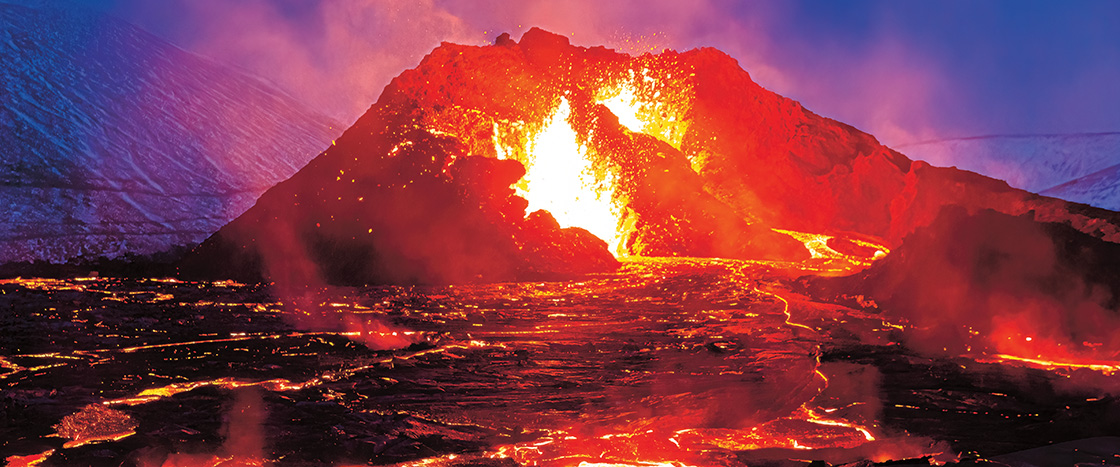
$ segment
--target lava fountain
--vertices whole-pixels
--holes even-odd
[[[580,144],[576,133],[569,122],[571,111],[568,100],[562,97],[553,113],[544,123],[536,134],[527,141],[525,149],[526,156],[523,161],[527,172],[517,190],[518,194],[528,200],[528,211],[547,210],[553,215],[562,227],[581,227],[607,242],[609,251],[619,256],[623,235],[619,228],[623,221],[622,208],[613,200],[615,191],[615,177],[609,168],[592,162],[589,147]]]

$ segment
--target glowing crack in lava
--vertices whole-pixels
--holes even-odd
[[[543,209],[550,212],[562,227],[582,227],[607,242],[609,251],[618,256],[623,235],[619,228],[621,224],[621,209],[612,199],[614,188],[614,175],[594,165],[588,155],[589,148],[580,145],[576,133],[568,121],[571,110],[567,99],[561,98],[557,108],[535,136],[529,139],[526,145],[527,160],[523,161],[527,172],[524,178],[524,188],[518,187],[518,194],[529,201],[527,212]]]
[[[803,243],[806,249],[814,260],[825,260],[838,261],[845,265],[841,270],[850,271],[852,267],[856,268],[868,266],[877,260],[884,258],[890,251],[885,245],[848,237],[843,237],[779,229],[771,229],[775,232],[787,235]],[[833,240],[837,240],[849,243],[865,251],[866,255],[851,254],[838,251],[828,244]]]
[[[993,348],[978,360],[1030,366],[1044,369],[1069,371],[1082,369],[1098,372],[1105,376],[1110,377],[1120,371],[1120,361],[1116,361],[1116,354],[1097,350],[1103,347],[1103,343],[1084,342],[1079,346],[1072,342],[1053,336],[1047,336],[1038,329],[1027,331],[1018,323],[1006,323],[992,331],[991,340],[995,342]]]

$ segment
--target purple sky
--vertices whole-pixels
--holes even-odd
[[[100,8],[136,24],[184,48],[244,68],[275,83],[312,106],[345,121],[352,121],[374,101],[390,78],[411,67],[441,41],[484,45],[503,31],[516,37],[533,25],[568,35],[576,45],[604,45],[629,52],[714,46],[730,54],[764,87],[798,100],[817,113],[855,125],[891,145],[936,138],[975,135],[1120,131],[1120,2],[1103,0],[1055,1],[788,1],[650,0],[630,2],[596,0],[538,1],[242,0],[56,0]]]

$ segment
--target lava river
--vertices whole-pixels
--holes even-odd
[[[1065,425],[1037,426],[1058,411],[1077,421],[1107,402],[1067,396],[1032,397],[1057,377],[1043,370],[1019,368],[1033,386],[1020,392],[1000,364],[962,358],[934,360],[909,354],[898,343],[902,328],[870,313],[815,301],[789,291],[786,279],[835,267],[836,262],[773,263],[683,258],[628,260],[619,271],[567,282],[502,283],[464,286],[336,288],[314,291],[314,309],[302,310],[336,324],[297,328],[281,317],[295,305],[278,302],[263,285],[102,278],[11,280],[0,283],[4,335],[0,349],[0,407],[7,423],[0,428],[0,456],[10,465],[689,465],[800,465],[817,459],[830,463],[916,459],[921,463],[954,460],[966,449],[992,454],[1031,446]]]

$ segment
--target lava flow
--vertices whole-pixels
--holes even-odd
[[[32,412],[15,421],[26,429],[13,446],[50,446],[48,434],[107,433],[119,426],[133,431],[120,438],[99,435],[94,451],[76,443],[57,447],[51,459],[74,463],[104,449],[123,455],[139,451],[153,465],[175,465],[176,459],[221,460],[227,451],[217,432],[234,394],[250,389],[260,392],[270,417],[257,421],[265,458],[308,463],[388,463],[399,461],[426,466],[508,459],[527,465],[613,464],[618,465],[710,465],[762,453],[777,458],[845,460],[919,457],[946,451],[928,439],[900,435],[881,425],[874,386],[851,388],[852,368],[820,362],[830,327],[852,334],[890,334],[875,318],[822,319],[829,306],[787,299],[777,282],[767,282],[783,265],[707,259],[634,259],[619,271],[579,281],[330,290],[321,305],[342,313],[360,311],[428,336],[418,345],[372,352],[340,332],[293,332],[283,318],[285,309],[253,285],[111,280],[6,281],[3,296],[37,300],[51,311],[21,317],[28,330],[4,356],[17,368],[2,376],[8,400],[30,402],[44,391],[61,391],[75,415]],[[90,417],[91,407],[116,417]],[[86,335],[84,325],[103,331]]]

